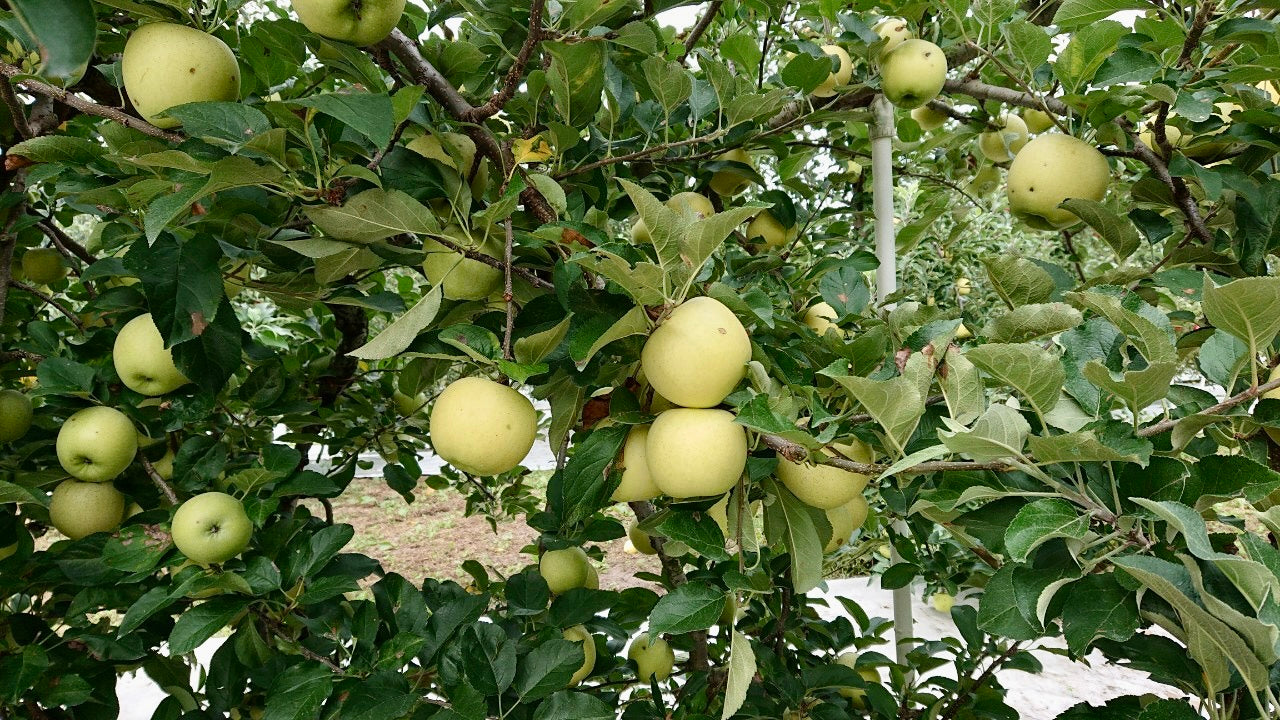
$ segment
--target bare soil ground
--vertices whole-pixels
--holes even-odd
[[[455,580],[464,585],[471,583],[471,577],[460,567],[463,561],[474,558],[498,574],[509,575],[534,562],[534,555],[523,552],[537,539],[537,533],[528,527],[523,516],[498,523],[496,532],[483,516],[464,517],[465,499],[452,490],[434,492],[424,486],[415,489],[415,503],[409,504],[380,478],[357,478],[342,496],[333,501],[335,521],[351,523],[357,532],[348,549],[379,559],[387,571],[401,574],[418,585],[424,577]],[[624,589],[638,584],[633,575],[640,571],[661,572],[655,557],[624,552],[626,540],[622,538],[600,544],[605,551],[604,562],[598,566],[602,589]]]

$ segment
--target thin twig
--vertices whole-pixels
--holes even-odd
[[[498,113],[513,96],[519,86],[534,49],[543,36],[542,17],[546,0],[533,0],[530,11],[528,34],[505,78],[503,85],[485,104],[474,108],[462,119],[469,122],[480,122]]]
[[[143,455],[139,453],[139,458],[144,469],[153,482],[169,502],[173,505],[178,505],[177,497],[172,488],[156,469],[152,463]]]
[[[513,360],[512,349],[512,338],[514,330],[514,319],[515,315],[512,276],[513,263],[512,259],[514,235],[512,221],[508,217],[505,222],[505,237],[503,263],[504,277],[505,328],[502,344],[503,357],[509,361]]]
[[[77,315],[53,297],[24,282],[10,279],[8,285],[34,295],[47,304],[51,305],[70,320],[79,330],[82,333],[86,332],[86,327]]]
[[[176,143],[182,142],[185,138],[181,134],[161,129],[141,119],[131,115],[117,108],[108,107],[85,99],[69,91],[29,77],[20,67],[8,63],[0,62],[0,75],[13,79],[20,90],[44,96],[54,100],[86,114],[109,119],[150,136]]]
[[[677,148],[711,142],[724,135],[724,131],[718,129],[717,131],[704,135],[664,144],[657,145],[627,154],[608,157],[564,171],[554,176],[557,180],[592,171],[599,168],[618,163],[632,161]],[[669,158],[674,161],[682,158]]]
[[[975,80],[947,80],[943,87],[945,92],[965,95],[980,100],[994,100],[1005,104],[1046,111],[1052,114],[1067,115],[1070,108],[1057,98],[1040,96],[1030,93],[992,85]]]
[[[48,220],[37,222],[37,226],[65,256],[77,258],[87,264],[95,263],[97,259],[64,231]]]
[[[690,31],[684,42],[684,51],[680,58],[680,63],[684,63],[721,8],[724,0],[712,0],[708,5],[707,10]]]
[[[1248,389],[1228,398],[1217,404],[1193,414],[1194,415],[1213,415],[1254,399],[1267,392],[1280,387],[1280,378],[1278,378]],[[1135,433],[1140,437],[1150,437],[1171,430],[1181,420],[1193,416],[1192,415],[1177,419],[1170,418],[1140,429]]]
[[[460,245],[447,237],[436,235],[431,235],[432,239],[451,250],[500,270],[505,268],[502,260],[472,249]],[[554,285],[525,268],[513,265],[512,271],[535,286],[544,289],[554,289]]]
[[[32,138],[25,109],[16,95],[9,81],[0,82],[0,97],[9,109],[15,129],[23,140]]]

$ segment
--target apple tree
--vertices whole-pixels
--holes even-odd
[[[1280,29],[1270,3],[1119,0],[855,2],[527,0],[426,5],[402,0],[9,0],[0,11],[0,386],[0,718],[117,718],[119,675],[141,670],[168,694],[155,718],[628,718],[1015,718],[994,671],[1039,667],[1031,648],[1058,637],[1074,659],[1096,650],[1175,689],[1180,700],[1128,696],[1068,709],[1060,718],[1275,718],[1280,707],[1280,283],[1280,184],[1273,178],[1280,141]],[[354,528],[333,518],[332,503],[375,454],[387,485],[411,502],[424,486],[457,490],[475,515],[522,518],[539,534],[522,572],[486,569],[483,548],[462,562],[474,583],[400,576],[350,547]],[[927,642],[839,597],[840,619],[819,613],[825,554],[860,557],[886,543],[881,584],[975,598],[950,608],[959,637]],[[627,535],[662,567],[622,591],[598,586],[600,548]],[[521,465],[540,440],[558,459],[545,489]],[[194,650],[214,638],[217,650],[193,678]],[[426,450],[447,462],[437,473],[419,465]],[[624,503],[631,527],[605,511]]]

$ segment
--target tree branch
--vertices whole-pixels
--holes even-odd
[[[470,110],[464,120],[471,122],[480,122],[498,113],[513,96],[521,81],[534,49],[543,36],[542,19],[545,4],[545,0],[533,0],[530,11],[528,35],[517,54],[514,63],[508,71],[503,84],[497,92],[483,105]]]
[[[9,81],[0,82],[0,96],[10,112],[15,129],[22,140],[31,139],[31,134],[25,109],[15,94],[12,86]]]
[[[500,270],[504,269],[503,261],[475,250],[459,245],[448,237],[432,235],[432,239],[451,250]],[[523,278],[535,286],[544,289],[554,289],[554,285],[525,268],[517,266],[512,266],[511,271]]]
[[[684,63],[721,8],[724,0],[712,0],[709,4],[707,10],[690,31],[684,42],[685,49],[680,58],[680,63]]]
[[[70,320],[79,330],[82,333],[86,332],[86,328],[78,316],[53,297],[24,282],[10,279],[8,285],[34,295],[47,304],[51,305]]]
[[[1256,398],[1265,393],[1280,387],[1280,378],[1247,389],[1216,404],[1192,415],[1214,415]],[[1141,428],[1136,432],[1139,437],[1150,437],[1171,430],[1181,420],[1191,415],[1176,419],[1166,419],[1152,425]]]
[[[82,246],[50,221],[39,221],[37,226],[50,240],[64,256],[76,258],[88,265],[94,263],[97,259]]]
[[[686,584],[688,580],[678,559],[665,554],[665,538],[658,536],[651,536],[651,542],[663,568],[663,573],[673,588]],[[705,630],[691,633],[693,647],[690,653],[690,663],[694,670],[706,670],[710,667],[707,647],[708,637]],[[639,523],[654,514],[655,508],[650,502],[644,501],[628,502]]]
[[[503,263],[504,279],[504,291],[503,296],[505,307],[505,325],[502,346],[503,357],[509,361],[513,360],[512,351],[512,338],[514,330],[514,319],[515,315],[512,278],[513,262],[512,258],[514,233],[511,218],[506,218],[504,225],[505,234]]]
[[[718,130],[708,134],[687,139],[650,147],[627,154],[608,157],[564,171],[554,176],[557,180],[592,171],[599,168],[618,163],[631,161],[643,158],[672,149],[714,141],[724,135],[724,131]],[[675,161],[681,158],[668,158]]]
[[[179,504],[177,498],[172,488],[159,473],[154,466],[145,456],[140,453],[139,458],[144,469],[149,477],[169,502],[173,505]]]
[[[964,95],[980,100],[994,100],[1002,103],[1031,109],[1044,110],[1057,115],[1068,115],[1069,107],[1054,97],[1038,96],[1030,93],[987,84],[976,80],[964,80],[948,79],[944,85],[944,92]]]
[[[59,102],[83,113],[112,120],[150,136],[176,143],[182,142],[185,138],[181,134],[161,129],[143,120],[116,108],[107,107],[85,99],[64,89],[31,78],[21,77],[27,74],[19,67],[8,63],[0,62],[0,75],[13,79],[20,90],[43,96]]]

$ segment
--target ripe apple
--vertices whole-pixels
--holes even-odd
[[[869,506],[864,496],[860,494],[853,498],[847,506],[850,512],[853,529],[856,530],[862,527],[869,515]]]
[[[713,298],[702,296],[687,300],[672,311],[665,321],[653,331],[642,350],[641,363],[645,377],[656,392],[681,407],[707,408],[720,404],[745,376],[747,363],[751,356],[751,344],[745,328],[731,310]]]
[[[551,592],[557,595],[565,593],[574,588],[587,587],[593,569],[587,555],[583,549],[575,546],[556,550],[545,551],[539,563],[539,572],[546,581]]]
[[[751,178],[730,171],[722,170],[714,173],[710,182],[711,189],[722,197],[730,197],[738,194],[751,184]],[[754,169],[754,163],[746,151],[740,148],[735,148],[717,156],[716,160],[740,163],[748,166]]]
[[[112,353],[115,369],[121,380],[127,387],[143,395],[154,396],[164,395],[190,382],[176,367],[173,361],[171,349],[167,348],[151,314],[147,313],[133,318],[121,330],[115,340]]]
[[[847,85],[852,75],[852,62],[848,53],[839,45],[822,45],[821,49],[826,56],[837,58],[839,62],[838,69],[830,73],[826,79],[812,91],[812,96],[820,98],[832,97],[837,94],[836,88]]]
[[[161,478],[167,481],[173,479],[175,454],[172,448],[169,448],[161,458],[151,463],[152,467]]]
[[[1178,127],[1171,125],[1165,125],[1165,137],[1171,148],[1180,148],[1185,144],[1184,140],[1190,140],[1190,136],[1185,136]],[[1153,131],[1149,127],[1139,132],[1139,139],[1142,143],[1159,154],[1161,151]]]
[[[676,408],[660,414],[651,426],[646,446],[649,469],[656,484],[666,495],[675,498],[705,497],[725,493],[737,483],[745,467],[747,448],[746,428],[735,423],[733,414],[722,410]]]
[[[76,479],[88,482],[104,482],[114,479],[131,463],[137,451],[137,431],[127,416],[112,407],[96,406],[78,411],[68,418],[59,431],[56,441],[56,453],[63,469]]]
[[[424,243],[425,258],[423,264],[424,271],[431,284],[441,285],[444,298],[458,300],[483,300],[500,287],[504,279],[503,271],[486,263],[468,257],[447,247],[435,239],[428,238]],[[495,237],[486,235],[480,238],[472,237],[458,225],[450,225],[442,234],[456,245],[496,258],[502,255],[504,248]]]
[[[828,465],[796,463],[780,457],[776,472],[779,479],[801,501],[815,508],[829,510],[846,505],[865,488],[869,480],[868,476]],[[854,438],[847,444],[838,444],[834,446],[842,455],[857,462],[870,463],[874,461],[874,453],[871,448],[859,439]],[[830,453],[821,452],[830,458]]]
[[[415,396],[409,396],[397,390],[393,394],[393,402],[399,414],[403,416],[412,416],[425,407],[428,401],[425,393],[420,393]]]
[[[569,683],[570,687],[579,685],[584,679],[590,675],[594,667],[597,655],[593,637],[582,624],[562,630],[562,637],[567,640],[581,644],[584,655],[584,662],[580,669],[574,673]]]
[[[826,515],[832,530],[831,536],[824,548],[824,553],[831,553],[843,546],[848,541],[855,529],[853,525],[853,521],[848,504],[826,511]]]
[[[951,594],[944,592],[938,592],[931,596],[930,601],[934,609],[945,614],[949,614],[955,603],[955,599]]]
[[[59,531],[71,539],[76,540],[98,532],[107,532],[117,528],[122,520],[125,508],[125,497],[108,482],[82,482],[75,480],[64,480],[53,491],[49,507],[50,521]]]
[[[1033,139],[1018,153],[1010,167],[1007,180],[1007,192],[1010,210],[1015,216],[1034,229],[1047,230],[1062,230],[1079,222],[1078,216],[1057,206],[1069,197],[1102,201],[1111,177],[1107,159],[1093,146],[1072,136],[1049,132]]]
[[[939,94],[945,82],[947,70],[947,62],[941,49],[931,42],[919,39],[908,39],[899,44],[895,49],[881,57],[881,88],[886,98],[896,106],[911,109],[925,105]]]
[[[648,555],[655,555],[657,550],[653,547],[651,537],[647,532],[639,528],[638,524],[632,523],[628,528],[627,533],[631,544],[638,553]]]
[[[981,133],[978,137],[977,144],[982,155],[993,163],[1010,162],[1028,141],[1028,129],[1022,118],[1009,113],[1004,113],[993,119],[993,124],[1001,129]]]
[[[934,109],[928,105],[923,105],[912,110],[910,114],[912,118],[920,126],[921,130],[928,132],[940,128],[945,124],[949,118],[947,115]]]
[[[659,681],[666,680],[671,674],[674,664],[674,653],[667,642],[661,638],[650,640],[649,635],[645,633],[638,636],[634,639],[628,651],[628,658],[637,664],[637,676],[641,681],[648,682],[651,677]]]
[[[697,192],[685,191],[674,195],[666,201],[667,207],[679,213],[687,215],[692,214],[698,219],[704,219],[715,214],[714,206],[709,198]]]
[[[232,51],[222,40],[194,28],[170,23],[158,22],[140,26],[129,38],[123,51],[122,74],[126,93],[139,113],[148,121],[161,128],[172,128],[180,124],[177,119],[161,116],[169,108],[193,102],[224,101],[234,102],[239,99],[241,78],[238,63]]]
[[[1280,444],[1280,429],[1265,427],[1264,429],[1271,438],[1273,442]],[[1280,399],[1280,387],[1267,392],[1260,397],[1263,399]],[[1271,372],[1268,378],[1268,382],[1280,379],[1280,366],[1276,366]]]
[[[824,301],[815,304],[807,308],[802,320],[803,324],[810,328],[819,335],[825,335],[828,330],[832,330],[840,337],[844,337],[847,333],[834,322],[839,316],[830,304]]]
[[[1048,113],[1041,110],[1027,109],[1022,112],[1022,119],[1027,128],[1028,132],[1035,134],[1041,133],[1054,126],[1052,117]]]
[[[55,283],[61,280],[67,275],[68,269],[60,252],[53,248],[34,248],[26,251],[22,256],[21,261],[23,275],[31,282],[38,285],[47,285]]]
[[[406,148],[426,158],[433,160],[456,171],[464,181],[468,179],[474,165],[476,153],[475,143],[469,136],[460,133],[442,132],[442,133],[422,135],[407,143]],[[489,178],[488,163],[482,159],[470,184],[472,195],[481,195],[488,184]],[[460,162],[455,156],[460,156]]]
[[[473,475],[489,476],[505,473],[517,467],[529,453],[537,434],[537,414],[530,400],[515,389],[482,377],[466,377],[453,382],[438,396],[429,416],[429,430],[434,451],[442,458],[457,468]]]
[[[866,693],[863,688],[842,688],[838,691],[842,696],[851,699],[856,707],[863,707]],[[867,667],[856,670],[867,683],[879,683],[881,679],[878,671],[873,668]],[[837,663],[854,670],[858,656],[856,652],[846,652],[837,657]]]
[[[885,40],[885,44],[880,48],[879,56],[883,57],[907,40],[911,39],[915,36],[905,18],[891,17],[882,20],[873,27],[874,32],[881,38]]]
[[[960,296],[966,296],[971,294],[972,290],[972,282],[966,277],[959,277],[955,282],[956,293]]]
[[[174,514],[171,528],[173,541],[178,549],[191,561],[204,566],[223,563],[241,553],[248,545],[252,536],[253,525],[239,500],[223,492],[206,492],[183,502]]]
[[[762,211],[751,220],[746,227],[745,234],[748,240],[753,242],[759,240],[757,247],[769,248],[782,247],[790,244],[796,238],[798,230],[795,226],[785,227],[768,211]]]
[[[32,424],[33,412],[31,400],[24,394],[15,390],[7,389],[0,392],[0,443],[13,442],[23,437],[29,430]]]
[[[661,492],[654,482],[649,471],[646,456],[646,446],[650,425],[636,425],[629,430],[622,452],[616,464],[623,470],[620,483],[613,493],[611,499],[615,502],[628,502],[650,500],[657,497]]]
[[[293,7],[303,25],[318,35],[359,46],[373,45],[387,37],[398,23],[403,13],[406,0],[292,0]]]

